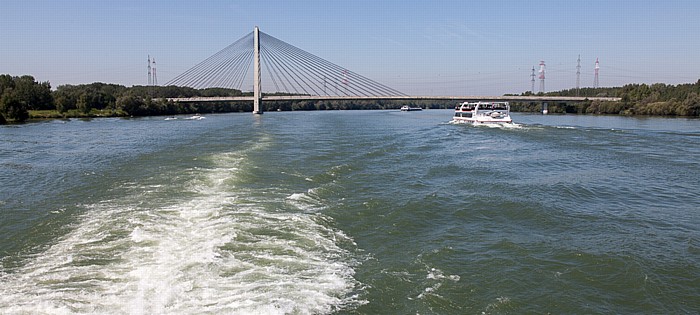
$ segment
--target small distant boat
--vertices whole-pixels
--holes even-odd
[[[177,118],[175,117],[168,117],[163,120],[169,121],[172,120],[177,120]]]
[[[420,107],[411,107],[407,105],[405,105],[400,108],[401,111],[420,111],[423,109]]]
[[[464,102],[462,103],[458,103],[455,109],[455,113],[453,118],[453,122],[463,123],[484,124],[511,124],[512,120],[509,114],[510,108],[508,102]]]
[[[207,118],[203,116],[200,115],[200,114],[196,114],[194,115],[185,119],[189,120],[201,120]]]

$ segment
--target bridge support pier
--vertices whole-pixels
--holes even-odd
[[[262,104],[261,85],[261,78],[260,55],[260,51],[259,30],[257,26],[254,29],[254,103],[253,114],[263,114]]]

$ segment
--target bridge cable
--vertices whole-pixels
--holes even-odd
[[[261,62],[265,63],[263,79],[272,81],[275,90],[279,92],[281,85],[283,92],[310,95],[381,96],[406,95],[399,91],[365,77],[298,48],[260,31],[260,38]],[[241,90],[243,83],[249,76],[249,68],[253,61],[253,32],[251,32],[168,82],[166,85],[175,85],[188,86],[201,89],[215,87],[236,89]]]

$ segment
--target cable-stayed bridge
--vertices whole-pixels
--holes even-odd
[[[178,102],[241,101],[254,101],[254,113],[262,113],[261,101],[306,100],[451,100],[474,101],[480,100],[549,102],[564,101],[605,100],[618,101],[618,98],[551,97],[543,96],[411,96],[342,67],[298,48],[260,31],[257,26],[255,30],[166,83],[166,85],[186,86],[199,89],[210,88],[226,88],[242,90],[244,83],[253,81],[253,96],[173,98],[169,99]],[[262,85],[275,88],[263,96]]]

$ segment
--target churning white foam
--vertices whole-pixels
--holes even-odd
[[[284,211],[285,200],[266,200],[261,203],[250,201],[245,192],[234,187],[240,164],[246,155],[228,154],[213,157],[218,166],[208,169],[190,169],[181,195],[159,206],[154,202],[144,202],[151,192],[169,188],[156,185],[133,185],[128,195],[87,206],[85,214],[72,230],[44,251],[28,259],[23,266],[6,273],[0,272],[0,313],[23,314],[65,314],[84,313],[107,314],[250,314],[321,314],[363,303],[353,292],[358,290],[354,275],[352,254],[340,246],[341,242],[353,243],[345,234],[323,223],[328,219],[317,213]],[[288,200],[308,198],[307,194],[291,195]]]
[[[449,280],[453,282],[457,282],[461,279],[459,275],[445,275],[442,270],[434,268],[430,268],[427,272],[426,278],[428,286],[424,288],[423,292],[420,293],[417,297],[418,299],[422,299],[429,295],[438,295],[437,291],[438,291],[445,281],[445,280]]]
[[[306,193],[296,193],[292,194],[286,198],[288,203],[289,203],[301,210],[308,212],[316,212],[324,209],[326,205],[324,203],[322,199],[317,192],[320,188],[309,188]]]
[[[448,122],[448,124],[459,125],[464,125],[478,127],[484,127],[504,129],[520,129],[524,128],[524,125],[516,123],[480,123],[476,124],[471,122],[452,120]]]

